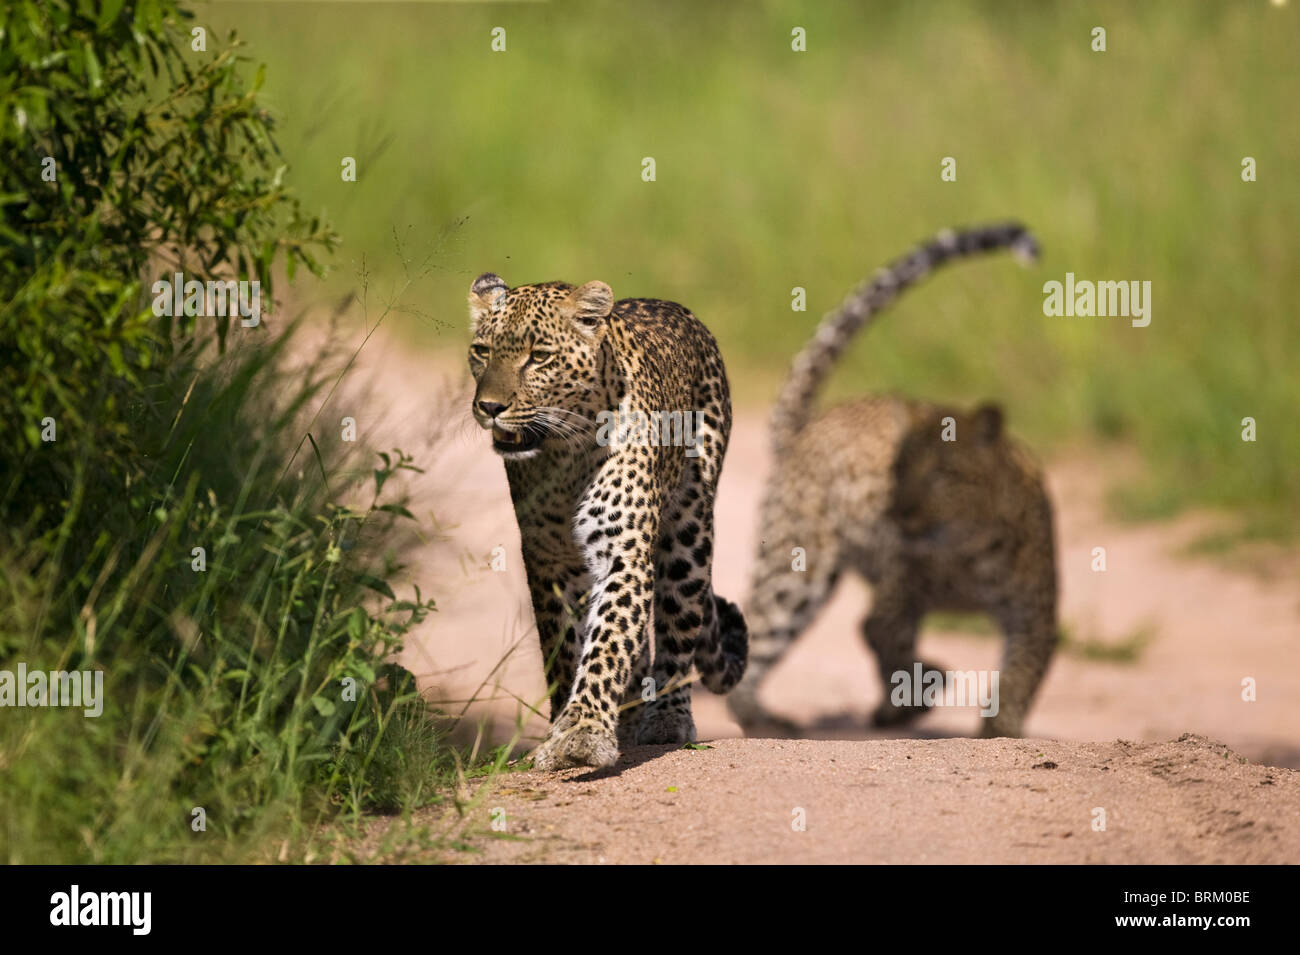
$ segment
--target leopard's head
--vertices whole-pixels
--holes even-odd
[[[970,412],[937,407],[914,422],[899,444],[893,466],[893,489],[889,514],[906,533],[924,535],[938,528],[969,527],[973,522],[987,524],[997,503],[996,494],[1004,474],[1010,446],[1003,429],[1003,415],[998,405],[986,404]]]
[[[507,459],[520,460],[535,456],[546,442],[580,441],[594,433],[596,416],[605,402],[600,380],[606,323],[614,302],[610,286],[596,280],[576,288],[565,283],[553,282],[509,288],[500,276],[488,272],[474,280],[468,296],[473,337],[469,352],[469,366],[477,385],[471,410],[479,426],[492,431],[494,450]]]

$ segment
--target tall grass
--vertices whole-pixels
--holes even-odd
[[[463,348],[463,297],[472,275],[491,268],[511,281],[607,279],[618,294],[667,297],[688,303],[718,335],[741,401],[766,402],[820,313],[880,263],[943,226],[1014,215],[1041,237],[1046,258],[1032,273],[995,261],[949,273],[910,295],[851,352],[832,386],[835,396],[882,388],[962,402],[991,397],[1007,404],[1013,426],[1046,452],[1079,439],[1126,440],[1140,449],[1150,469],[1137,485],[1119,489],[1130,513],[1165,514],[1190,505],[1227,505],[1279,530],[1298,527],[1300,432],[1291,413],[1293,369],[1300,366],[1300,334],[1289,312],[1300,291],[1294,224],[1300,216],[1300,128],[1290,119],[1300,88],[1294,45],[1300,11],[1259,1],[1235,3],[780,3],[706,4],[670,1],[647,8],[615,4],[228,4],[209,7],[210,23],[236,28],[275,67],[265,88],[304,199],[341,225],[340,270],[364,256],[377,273],[398,271],[386,248],[392,231],[428,238],[461,219],[444,268],[418,289],[428,319],[410,321],[411,334],[430,345]],[[1140,330],[1122,320],[1045,318],[1041,285],[1070,271],[1081,278],[1152,281],[1153,323]],[[808,289],[808,313],[790,311],[793,287]],[[358,159],[358,182],[341,181],[343,156]],[[940,181],[943,156],[957,158],[957,182]],[[1257,419],[1259,441],[1241,441],[1241,418]],[[1242,157],[1258,160],[1258,182],[1241,181]],[[807,29],[807,53],[791,51],[792,27]],[[1107,29],[1107,52],[1092,51],[1093,27]],[[491,51],[492,28],[505,27],[507,51]],[[641,181],[642,158],[656,159],[657,181]]]
[[[437,800],[455,762],[407,675],[384,663],[408,629],[435,608],[427,598],[397,599],[388,583],[400,569],[388,544],[406,509],[381,494],[388,479],[414,465],[402,454],[385,455],[372,472],[319,431],[309,439],[313,453],[295,455],[305,409],[338,374],[338,357],[319,358],[287,389],[281,376],[286,336],[273,343],[242,347],[198,369],[191,379],[161,381],[149,400],[178,414],[157,445],[159,465],[174,477],[146,513],[78,514],[74,503],[64,515],[64,526],[80,528],[93,517],[94,538],[67,571],[55,555],[23,563],[33,549],[5,548],[0,569],[0,639],[6,668],[102,670],[104,713],[87,718],[81,709],[7,708],[0,724],[0,857],[11,862],[87,861],[124,862],[246,858],[275,839],[307,839],[313,827],[342,808],[391,811]],[[371,489],[359,506],[339,503],[364,476]],[[384,740],[384,730],[396,726],[401,741]]]

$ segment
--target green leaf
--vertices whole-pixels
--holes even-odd
[[[87,82],[92,90],[98,92],[102,86],[102,79],[100,66],[90,42],[86,39],[83,43],[83,52]]]
[[[124,5],[124,0],[103,0],[103,6],[97,22],[97,27],[99,32],[104,32],[109,25],[115,20],[122,9]]]
[[[366,613],[361,608],[356,608],[349,614],[347,626],[349,636],[359,641],[364,635],[366,629],[367,619]]]
[[[360,584],[379,593],[392,599],[396,599],[395,594],[387,582],[380,578],[366,574],[360,574],[357,579]]]

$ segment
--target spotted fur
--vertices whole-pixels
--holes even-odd
[[[614,300],[610,287],[598,281],[575,287],[558,281],[512,288],[490,272],[474,280],[469,297],[473,334],[469,364],[477,385],[472,410],[479,425],[492,430],[494,448],[503,458],[522,541],[522,550],[551,693],[551,729],[534,753],[535,765],[543,769],[614,764],[622,743],[684,743],[697,738],[690,707],[690,673],[693,664],[706,687],[721,694],[736,684],[744,671],[747,647],[744,619],[735,605],[712,593],[714,495],[731,429],[729,386],[715,339],[690,311],[675,303],[645,299]],[[605,440],[601,413],[694,412],[698,424],[693,446]],[[644,680],[653,680],[653,699],[645,701]]]
[[[947,262],[992,250],[1009,249],[1032,260],[1037,244],[1022,226],[1012,224],[943,233],[877,274],[822,321],[814,337],[796,359],[772,416],[774,464],[762,507],[759,547],[745,614],[751,633],[748,672],[727,700],[733,716],[750,732],[798,732],[796,727],[770,714],[757,699],[761,682],[796,637],[809,625],[844,572],[855,572],[872,584],[871,608],[861,627],[885,685],[886,697],[873,716],[877,725],[896,725],[916,716],[921,708],[895,707],[889,699],[891,675],[914,667],[919,626],[931,610],[981,611],[992,615],[1006,635],[997,715],[984,718],[983,735],[1016,737],[1057,643],[1055,553],[1050,504],[1037,466],[1002,432],[1000,411],[988,405],[970,414],[891,396],[876,396],[836,406],[813,418],[816,393],[852,337],[909,286]],[[795,548],[803,548],[806,569],[793,570]],[[949,422],[957,440],[941,440]]]

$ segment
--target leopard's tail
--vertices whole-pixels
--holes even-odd
[[[714,594],[711,620],[707,621],[694,653],[695,663],[705,687],[715,693],[726,693],[739,682],[745,671],[748,653],[748,631],[743,615],[734,603]]]
[[[1009,249],[1024,262],[1033,262],[1038,256],[1038,243],[1023,225],[1012,222],[944,231],[879,271],[847,296],[837,309],[823,317],[813,338],[797,356],[774,409],[771,421],[773,450],[779,455],[791,447],[794,439],[810,419],[816,395],[838,359],[855,335],[904,290],[948,262],[996,250]]]

